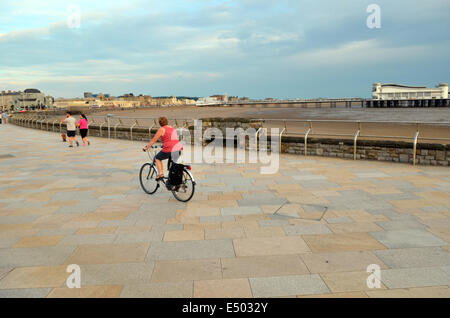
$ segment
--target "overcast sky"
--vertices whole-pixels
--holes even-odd
[[[382,82],[434,86],[440,82],[450,82],[450,0],[444,0],[221,0],[173,0],[167,1],[133,0],[122,1],[86,0],[0,0],[0,89],[21,90],[32,86],[56,97],[81,97],[84,91],[109,93],[115,95],[132,92],[136,94],[205,96],[220,93],[257,98],[370,97],[372,82]],[[368,4],[377,3],[381,9],[381,29],[369,29],[366,24]],[[80,28],[68,28],[69,13],[68,7],[77,4],[81,11]]]

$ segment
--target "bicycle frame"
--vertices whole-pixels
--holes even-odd
[[[156,164],[156,157],[155,159],[156,154],[156,150],[157,148],[153,148],[152,146],[152,149],[155,149],[154,151],[147,150],[147,154],[151,162],[151,165],[155,167],[155,168],[159,175],[161,173],[158,169],[157,165]],[[194,177],[190,171],[190,165],[188,170],[187,166],[185,164],[185,169],[184,167],[185,172],[189,175],[193,183],[196,184]],[[173,162],[172,158],[169,158],[168,161],[168,170],[170,170],[170,167]],[[168,177],[164,177],[164,178],[160,180],[166,185],[166,180],[168,180]]]

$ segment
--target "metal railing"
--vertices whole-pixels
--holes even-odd
[[[308,142],[310,137],[329,137],[335,139],[339,137],[343,137],[353,141],[353,159],[357,160],[357,149],[358,141],[362,138],[370,139],[395,140],[402,140],[411,141],[413,145],[412,150],[412,164],[416,164],[417,147],[419,140],[436,142],[444,144],[450,144],[450,122],[424,122],[402,121],[366,121],[344,120],[309,120],[287,119],[250,119],[249,122],[258,123],[259,127],[256,133],[256,141],[261,133],[262,128],[272,128],[277,127],[282,130],[279,134],[280,146],[282,143],[283,136],[301,136],[304,140],[304,155],[308,157]],[[113,128],[114,132],[114,137],[117,138],[117,131],[120,126],[129,130],[129,138],[133,141],[133,130],[139,127],[148,129],[149,138],[151,138],[152,129],[158,126],[157,118],[149,117],[100,116],[90,116],[90,125],[94,124],[99,126],[99,134],[103,138],[103,129],[106,124],[108,128],[108,138],[110,138],[110,129]],[[19,125],[27,127],[38,128],[42,129],[45,123],[47,131],[50,123],[54,132],[55,123],[59,121],[53,117],[48,118],[43,115],[31,115],[27,114],[22,117],[17,117],[13,120]],[[404,127],[408,126],[414,128],[414,134],[408,135],[393,135],[365,133],[366,130],[374,130],[367,127],[374,124],[386,126],[387,125],[395,125]],[[333,132],[324,132],[316,128],[322,124],[343,124],[354,126],[354,129],[344,133],[339,131]],[[448,129],[448,136],[445,132],[443,136],[436,137],[423,135],[423,129],[428,126],[434,128],[439,127]],[[169,119],[169,123],[178,129],[187,128],[189,124],[194,122],[194,119],[178,118],[174,119]],[[62,131],[62,123],[59,122],[60,132]],[[380,126],[375,129],[379,130]]]
[[[420,127],[429,126],[444,126],[450,128],[450,122],[423,122],[401,121],[361,121],[339,120],[308,120],[286,119],[255,119],[252,121],[260,121],[263,127],[265,123],[276,122],[282,122],[284,127],[280,135],[280,144],[283,133],[290,136],[304,136],[304,152],[307,157],[307,142],[310,135],[314,136],[329,137],[353,137],[353,159],[357,160],[357,144],[358,138],[394,139],[407,140],[412,140],[413,146],[413,165],[417,164],[416,163],[417,145],[419,140]],[[415,126],[416,130],[413,136],[397,135],[384,135],[362,134],[362,130],[363,124],[406,125]],[[353,134],[335,133],[315,133],[313,130],[313,123],[357,124],[356,129]],[[290,132],[288,129],[288,123],[299,123],[308,124],[308,127],[305,132]],[[421,139],[435,141],[450,142],[450,131],[448,136],[440,137],[433,137],[423,136]]]

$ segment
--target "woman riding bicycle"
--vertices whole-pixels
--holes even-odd
[[[163,144],[163,148],[155,157],[155,159],[159,174],[156,180],[159,181],[164,177],[163,170],[162,160],[171,158],[173,162],[176,162],[181,153],[181,151],[183,148],[178,138],[177,132],[174,127],[168,125],[168,119],[165,117],[160,117],[158,121],[161,126],[153,138],[146,147],[142,150],[146,151],[161,138]]]

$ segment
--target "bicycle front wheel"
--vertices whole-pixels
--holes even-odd
[[[178,200],[182,202],[186,202],[190,200],[193,197],[195,189],[195,183],[191,175],[185,170],[183,170],[183,175],[182,182],[179,186],[178,185],[176,190],[172,190],[174,197]]]
[[[141,167],[139,175],[139,178],[142,189],[148,194],[152,194],[155,193],[159,186],[158,181],[157,183],[156,178],[158,174],[156,169],[155,166],[149,163],[146,163]]]

